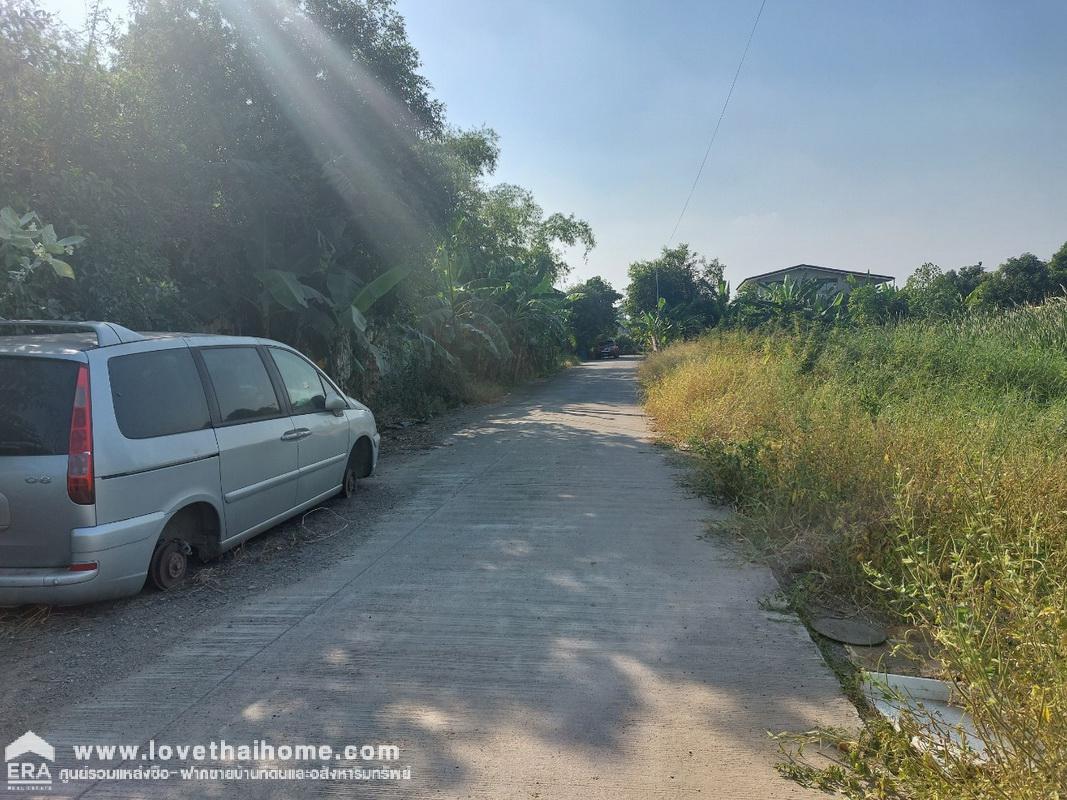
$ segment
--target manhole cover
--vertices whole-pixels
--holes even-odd
[[[846,618],[824,615],[811,617],[810,626],[820,634],[830,639],[847,644],[859,646],[874,646],[885,642],[887,638],[887,633],[885,629],[869,621],[857,618]]]

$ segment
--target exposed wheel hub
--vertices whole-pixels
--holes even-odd
[[[161,542],[156,548],[149,571],[152,583],[160,590],[167,590],[180,582],[186,576],[188,569],[188,556],[192,550],[186,542],[176,540]]]

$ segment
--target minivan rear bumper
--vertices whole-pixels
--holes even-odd
[[[154,547],[166,520],[161,512],[112,523],[73,530],[71,536],[72,562],[80,564],[96,562],[96,570],[72,572],[65,568],[0,568],[0,606],[14,606],[28,604],[73,605],[137,594],[143,586]]]

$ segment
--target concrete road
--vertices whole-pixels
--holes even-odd
[[[150,665],[71,709],[51,716],[36,731],[57,747],[57,769],[71,766],[70,743],[244,744],[397,745],[401,758],[385,767],[410,767],[410,779],[273,781],[239,779],[137,782],[110,779],[56,783],[50,797],[307,796],[428,798],[790,798],[810,795],[774,772],[777,750],[766,731],[855,724],[856,717],[803,627],[794,619],[760,609],[758,600],[777,588],[768,570],[741,561],[728,542],[700,538],[714,509],[682,489],[636,400],[635,360],[583,365],[522,393],[447,443],[390,471],[387,452],[378,481],[394,482],[410,499],[374,522],[368,540],[348,557],[306,580],[221,611],[218,624],[164,649]],[[379,761],[333,761],[331,767],[381,768]],[[159,766],[215,768],[217,763],[172,760]],[[149,767],[152,761],[115,758],[111,767]],[[260,765],[315,768],[319,762],[275,762]],[[144,647],[153,648],[152,632],[144,631]]]

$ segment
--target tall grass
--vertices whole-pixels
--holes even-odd
[[[671,348],[649,359],[642,372],[647,406],[668,438],[690,445],[700,458],[700,481],[707,492],[736,506],[738,528],[772,557],[783,574],[802,576],[814,590],[852,598],[898,616],[936,643],[945,678],[953,680],[984,741],[987,759],[978,767],[970,754],[943,752],[936,758],[910,745],[915,731],[873,725],[852,745],[843,764],[828,771],[807,770],[807,779],[842,789],[855,797],[948,798],[972,797],[1037,798],[1067,797],[1067,303],[1060,301],[1003,315],[937,323],[906,323],[895,327],[768,335],[727,331]]]

